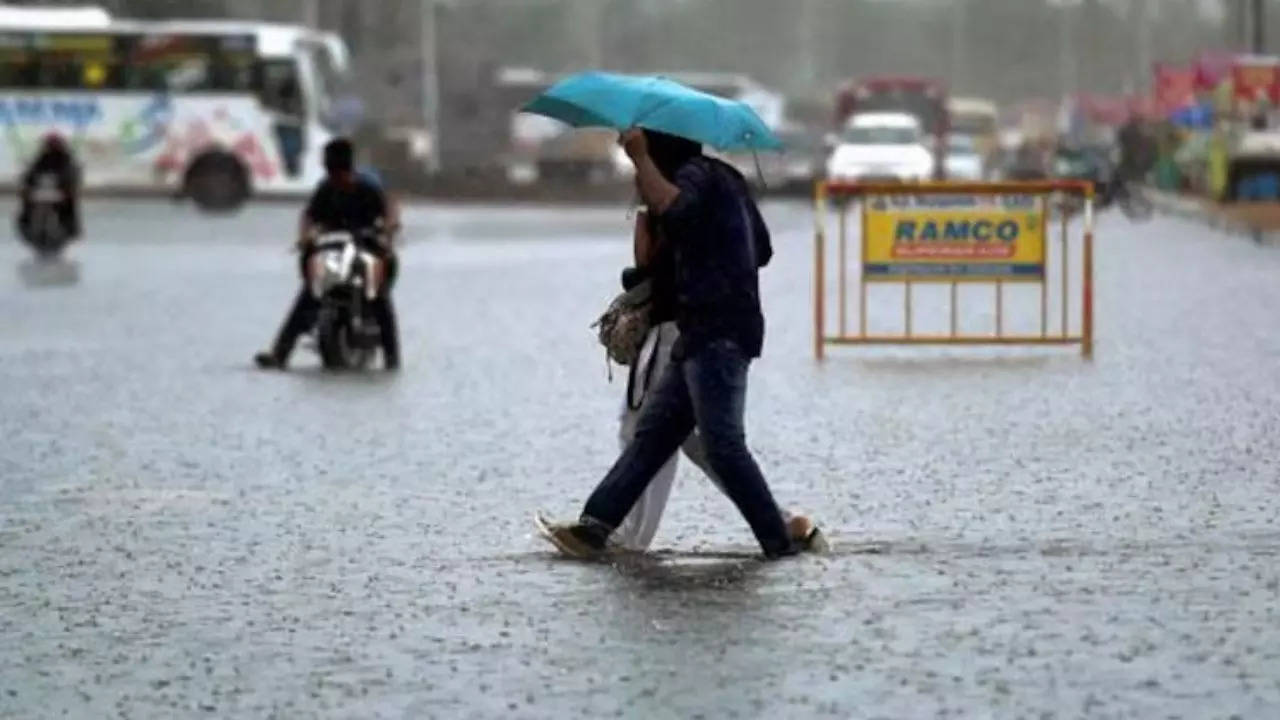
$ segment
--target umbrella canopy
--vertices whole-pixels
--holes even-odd
[[[600,72],[585,72],[570,76],[556,83],[524,106],[523,111],[551,117],[575,127],[604,127],[622,131],[635,126],[675,135],[723,150],[781,150],[783,145],[749,105],[702,92],[660,76],[638,76]]]

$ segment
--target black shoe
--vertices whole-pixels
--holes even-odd
[[[384,369],[387,371],[398,371],[400,368],[400,362],[398,358],[391,357],[384,360]]]
[[[284,362],[278,356],[270,352],[259,352],[254,356],[254,360],[257,366],[261,369],[284,369]]]

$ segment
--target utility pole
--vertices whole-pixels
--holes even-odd
[[[318,29],[320,25],[320,17],[318,0],[302,0],[303,5],[302,10],[302,24],[307,27],[313,29]]]
[[[800,46],[799,50],[800,62],[796,64],[800,69],[800,75],[798,85],[803,87],[807,92],[817,87],[819,71],[818,64],[818,24],[815,0],[799,0],[799,20],[795,25],[798,31],[797,35]]]
[[[433,145],[429,156],[428,170],[433,173],[441,170],[440,155],[440,99],[437,30],[437,0],[420,0],[420,36],[419,45],[421,54],[423,90],[424,117]]]
[[[1266,31],[1265,4],[1264,0],[1252,0],[1251,5],[1252,36],[1250,46],[1250,51],[1255,54],[1266,54]]]
[[[967,65],[967,49],[965,45],[966,30],[965,21],[968,2],[964,0],[952,0],[950,24],[951,34],[951,89],[954,93],[958,88],[967,93],[968,70]]]
[[[1136,77],[1132,79],[1131,91],[1136,91],[1144,87],[1146,80],[1150,76],[1154,63],[1152,48],[1152,34],[1151,30],[1152,20],[1150,9],[1150,0],[1137,0],[1136,20],[1137,24],[1137,41],[1136,45],[1137,59]]]
[[[606,22],[608,15],[608,0],[571,0],[567,4],[568,12],[566,16],[576,21],[576,25],[580,28],[581,48],[586,67],[594,69],[604,69],[606,56],[605,43]]]
[[[1064,3],[1058,5],[1059,21],[1059,62],[1061,95],[1064,99],[1075,92],[1076,86],[1076,53],[1073,45],[1072,16],[1074,5]]]
[[[1236,26],[1236,35],[1234,45],[1239,51],[1244,52],[1249,46],[1249,29],[1250,25],[1249,12],[1245,4],[1248,0],[1230,0],[1230,5],[1235,14]]]

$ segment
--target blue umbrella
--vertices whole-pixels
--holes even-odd
[[[679,136],[726,151],[739,150],[782,150],[783,144],[748,105],[702,92],[660,76],[638,76],[600,72],[583,72],[568,77],[556,83],[524,106],[522,110],[556,119],[575,127],[606,127],[622,131],[635,126]]]

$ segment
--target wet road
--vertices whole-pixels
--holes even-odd
[[[400,375],[324,376],[305,352],[286,375],[250,370],[250,354],[267,343],[296,287],[286,239],[295,208],[264,205],[232,218],[197,220],[189,208],[152,202],[92,203],[86,213],[93,238],[75,251],[82,277],[73,287],[29,287],[14,270],[26,256],[15,243],[0,246],[0,581],[0,717],[460,717],[1273,718],[1280,712],[1280,253],[1168,218],[1138,227],[1108,216],[1099,231],[1097,361],[1086,365],[1071,351],[839,351],[817,366],[810,349],[810,217],[804,206],[770,206],[778,256],[764,277],[770,328],[765,357],[752,371],[750,439],[781,501],[817,513],[842,550],[768,566],[749,559],[752,539],[729,505],[691,470],[684,469],[658,542],[669,554],[612,568],[557,561],[529,531],[535,507],[569,516],[613,458],[621,377],[607,383],[603,356],[587,326],[609,296],[629,250],[623,210],[412,208],[398,300],[406,350]]]

